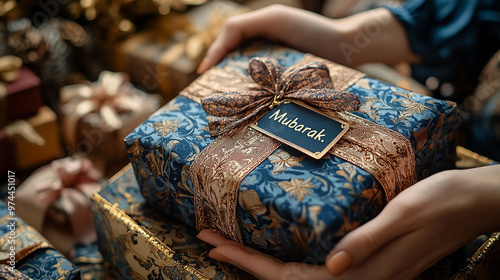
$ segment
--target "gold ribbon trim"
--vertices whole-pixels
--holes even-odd
[[[331,149],[330,153],[334,155],[358,166],[372,174],[380,183],[384,191],[387,202],[391,200],[399,193],[417,182],[414,163],[415,163],[415,155],[410,141],[404,136],[389,129],[347,112],[331,112],[330,114],[349,123],[350,128],[347,132]]]
[[[210,229],[223,233],[228,238],[241,241],[241,234],[236,214],[237,199],[240,182],[255,168],[279,147],[281,143],[255,130],[245,126],[224,137],[219,137],[210,145],[203,149],[191,166],[191,171],[194,190],[194,200],[197,230]]]
[[[0,247],[0,264],[6,264],[10,259],[11,247],[15,247],[15,261],[18,262],[35,251],[42,248],[53,248],[53,246],[31,226],[20,222],[20,218],[14,217],[12,221],[5,215],[0,221],[9,226],[13,220],[15,224],[15,235],[14,243],[12,244],[8,242],[11,238],[11,233],[10,231],[1,236],[0,237]]]
[[[214,229],[231,239],[240,241],[239,223],[236,217],[236,212],[238,188],[241,180],[279,147],[280,143],[271,138],[245,127],[229,134],[220,136],[199,154],[191,167],[191,172],[193,176],[197,229]],[[337,117],[349,123],[351,128],[346,134],[332,149],[330,153],[364,169],[372,174],[380,183],[384,189],[387,201],[393,198],[396,194],[416,182],[414,153],[410,141],[400,134],[387,128],[349,113],[343,112],[329,112]],[[213,68],[196,80],[179,94],[200,103],[203,98],[220,92],[241,91],[251,89],[256,86],[249,77],[217,68]],[[306,55],[299,63],[308,63],[312,61],[321,61],[327,65],[333,82],[334,89],[345,90],[365,75],[357,71],[311,55]],[[231,65],[225,66],[230,69]]]

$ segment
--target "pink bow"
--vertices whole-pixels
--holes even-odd
[[[209,128],[211,136],[215,136],[226,133],[238,126],[255,120],[262,112],[279,104],[285,99],[294,99],[321,109],[337,111],[354,111],[359,109],[360,100],[352,93],[334,89],[327,66],[320,62],[315,62],[302,66],[295,65],[282,72],[279,62],[272,58],[263,57],[250,60],[249,69],[250,76],[257,85],[256,90],[219,93],[203,98],[201,102],[204,109],[208,114],[214,116],[209,118]]]
[[[91,244],[97,240],[89,199],[92,194],[99,189],[102,176],[101,172],[97,170],[89,159],[85,158],[64,158],[54,161],[48,165],[41,168],[34,173],[18,188],[17,195],[17,204],[16,211],[21,218],[45,235],[47,222],[51,222],[45,217],[48,209],[56,203],[60,209],[67,215],[71,228],[71,232],[74,240],[84,244]],[[51,240],[50,236],[46,236],[54,246],[58,247],[58,240]],[[58,228],[54,230],[65,231],[65,229]],[[54,238],[59,238],[55,234]],[[47,216],[49,219],[54,217]],[[65,243],[63,247],[68,246]]]

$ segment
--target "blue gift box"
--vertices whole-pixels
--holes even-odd
[[[10,210],[5,202],[0,200],[0,278],[5,279],[80,279],[80,271],[67,259],[59,252],[37,231],[26,223],[13,212],[15,205],[11,204]]]
[[[282,144],[242,179],[235,199],[236,215],[241,233],[241,242],[250,246],[286,260],[322,263],[330,250],[346,233],[376,216],[385,205],[387,195],[377,179],[369,172],[358,166],[339,157],[329,154],[318,160],[309,157],[287,145]],[[286,69],[306,59],[315,61],[313,56],[277,46],[266,46],[262,48],[253,47],[233,53],[216,67],[228,76],[211,77],[208,71],[182,93],[166,105],[126,137],[125,141],[129,157],[142,193],[148,202],[161,212],[194,228],[197,224],[195,193],[190,169],[200,153],[217,139],[210,136],[208,125],[209,117],[196,97],[192,97],[189,93],[203,91],[217,82],[222,87],[240,83],[234,77],[248,80],[248,67],[250,59],[257,57],[273,57]],[[452,168],[455,162],[455,131],[458,125],[455,106],[447,102],[408,91],[368,77],[353,80],[345,90],[357,96],[360,102],[359,111],[350,112],[357,118],[377,126],[382,126],[407,138],[414,152],[416,179],[421,179],[439,171]],[[341,70],[331,75],[333,80],[345,70],[352,71],[339,66]],[[374,163],[385,156],[379,154],[370,160]]]

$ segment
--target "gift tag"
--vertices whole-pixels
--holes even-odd
[[[279,105],[274,107],[260,118],[251,127],[300,151],[316,159],[322,158],[331,148],[347,131],[349,127],[348,123],[334,119],[324,114],[318,110],[307,105],[285,100]]]

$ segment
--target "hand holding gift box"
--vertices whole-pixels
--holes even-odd
[[[446,102],[406,91],[369,78],[365,78],[358,72],[320,58],[284,48],[268,46],[265,48],[252,47],[245,51],[232,54],[215,68],[208,71],[188,87],[177,97],[135,130],[126,139],[128,153],[143,193],[151,204],[164,213],[200,230],[206,227],[222,232],[227,236],[250,246],[284,259],[323,263],[329,251],[342,236],[377,215],[388,200],[415,180],[453,166],[455,151],[454,136],[456,110]],[[277,70],[290,68],[301,69],[312,63],[321,63],[325,65],[334,90],[350,92],[360,100],[359,110],[351,113],[323,111],[347,121],[352,129],[320,161],[307,156],[292,148],[249,128],[247,123],[215,138],[210,136],[210,122],[213,117],[206,113],[200,102],[227,96],[227,111],[234,110],[235,118],[230,123],[237,123],[246,113],[233,109],[254,97],[246,94],[230,99],[237,92],[263,91],[250,76],[249,63],[254,57],[273,57],[280,65],[266,67],[270,72],[257,74],[269,83],[273,93],[262,99],[257,107],[266,108],[275,98],[274,84],[281,85]],[[306,91],[308,81],[298,79],[298,85]],[[316,75],[311,84],[325,78],[321,75]]]
[[[390,8],[392,14],[386,9],[380,9],[337,21],[328,20],[298,11],[287,11],[277,8],[271,8],[251,16],[236,19],[226,26],[226,34],[222,35],[209,53],[206,63],[199,68],[202,72],[223,56],[226,51],[238,44],[242,34],[260,35],[286,42],[302,50],[308,50],[323,56],[331,57],[338,61],[350,63],[368,62],[372,60],[422,62],[413,69],[417,78],[426,67],[428,75],[436,74],[447,80],[460,65],[473,73],[482,66],[477,54],[489,56],[498,48],[498,22],[486,26],[481,24],[484,11],[498,12],[498,5],[472,6],[468,9],[458,9],[463,3],[453,3],[453,9],[447,9],[445,22],[433,8],[438,1],[420,1],[419,8],[409,3],[401,8]],[[436,256],[474,236],[463,237],[472,232],[478,232],[498,229],[497,217],[493,213],[498,212],[498,183],[483,177],[497,177],[498,167],[487,167],[465,172],[447,172],[434,176],[417,184],[390,203],[381,215],[361,229],[346,237],[345,242],[340,244],[331,261],[336,267],[331,267],[331,272],[338,275],[350,267],[339,279],[394,279],[409,279],[430,264],[439,260]],[[273,266],[269,259],[260,259],[241,249],[240,260],[235,262],[235,254],[228,253],[231,247],[226,247],[228,254],[219,255],[219,259],[231,262],[250,269],[243,260],[253,260],[263,265],[270,264],[273,268],[267,276],[254,269],[250,270],[267,279],[282,267]],[[301,27],[298,36],[288,36],[287,30]],[[493,36],[494,46],[480,43],[485,39],[490,40]],[[471,203],[470,196],[486,203],[487,207],[481,203]],[[365,36],[371,27],[377,28],[376,34]],[[356,40],[365,37],[366,46]],[[428,245],[434,239],[439,248]],[[469,223],[463,223],[464,217],[470,217]],[[277,28],[267,29],[274,22]],[[440,34],[431,38],[426,34]],[[296,22],[301,22],[303,27],[297,26]],[[465,77],[461,71],[459,80]],[[416,51],[420,58],[411,52]],[[308,37],[312,40],[300,40]],[[450,32],[441,33],[445,29]],[[303,24],[307,20],[309,24]]]

